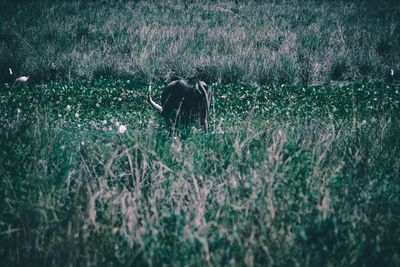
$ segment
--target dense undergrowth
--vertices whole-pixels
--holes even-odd
[[[400,5],[395,1],[205,1],[27,1],[0,1],[0,266],[226,266],[400,266],[400,158],[400,87],[399,83],[400,63]],[[159,102],[161,82],[177,75],[204,79],[214,91],[210,131],[206,132],[197,124],[171,131],[146,102],[147,84],[153,82],[154,99]],[[12,85],[19,75],[29,75],[28,85]]]
[[[183,265],[359,266],[400,266],[400,231],[398,225],[400,218],[400,120],[399,85],[371,84],[346,86],[341,88],[212,84],[214,99],[211,111],[211,131],[205,132],[195,125],[171,135],[164,122],[146,103],[147,87],[142,83],[126,81],[92,80],[8,89],[2,89],[0,97],[0,261],[2,266],[30,265],[43,266],[110,266]],[[122,134],[117,131],[121,123],[128,129]],[[154,86],[154,94],[159,91],[160,86]]]

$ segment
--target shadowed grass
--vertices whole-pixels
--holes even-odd
[[[400,162],[399,113],[398,86],[370,85],[338,88],[300,87],[264,87],[240,85],[214,85],[215,100],[212,117],[212,132],[207,133],[193,127],[182,137],[172,136],[162,127],[163,121],[153,116],[149,106],[143,102],[131,101],[146,96],[146,89],[139,85],[124,82],[99,80],[20,89],[19,94],[2,93],[0,143],[0,151],[2,185],[0,189],[0,258],[4,266],[14,265],[63,266],[80,264],[89,266],[176,265],[271,265],[278,266],[297,265],[374,266],[378,264],[398,265],[400,188],[399,183]],[[96,113],[96,102],[90,102],[92,93],[99,100],[108,95],[109,107]],[[114,118],[128,127],[126,134],[117,134]],[[113,99],[113,91],[118,91],[122,100]],[[74,94],[79,87],[82,94]],[[71,104],[71,110],[64,107]],[[235,91],[241,93],[233,97]]]

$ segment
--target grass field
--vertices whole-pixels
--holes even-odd
[[[163,80],[173,75],[188,77],[196,74],[209,82],[257,82],[261,84],[319,84],[333,81],[376,81],[388,79],[392,68],[396,79],[400,78],[400,4],[396,1],[299,1],[181,1],[177,0],[161,1],[25,1],[17,0],[0,3],[0,76],[1,80],[5,80],[10,66],[19,74],[31,75],[31,82],[44,82],[48,80],[51,63],[55,63],[58,73],[57,79],[68,80],[97,77],[122,78],[149,80]]]
[[[62,83],[23,88],[18,91],[3,91],[1,98],[0,158],[1,162],[0,257],[6,266],[33,264],[40,266],[99,265],[248,265],[313,265],[356,266],[399,265],[400,230],[398,223],[400,216],[400,188],[399,85],[356,85],[339,88],[285,86],[213,85],[215,96],[212,114],[212,131],[207,133],[194,126],[179,136],[171,137],[163,122],[145,102],[147,89],[143,85],[127,81],[96,80],[91,82]],[[128,128],[123,134],[117,132],[119,122]]]
[[[0,2],[0,266],[373,266],[400,266],[400,145],[399,20],[400,6],[394,1],[384,1],[378,5],[368,1],[343,1],[333,4],[327,1],[284,2],[272,1],[172,1],[28,1]],[[152,81],[154,98],[159,104],[161,89],[172,75],[199,76],[209,84],[214,96],[210,112],[210,130],[205,132],[197,123],[171,133],[164,120],[147,103],[148,84]],[[12,87],[14,77],[7,76],[9,66],[18,75],[31,75],[26,85]],[[52,61],[56,66],[56,77],[50,71]]]

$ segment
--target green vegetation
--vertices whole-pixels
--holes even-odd
[[[50,84],[12,90],[3,89],[1,94],[0,165],[0,257],[2,266],[28,265],[47,266],[86,265],[90,266],[175,265],[286,265],[319,266],[324,265],[345,266],[376,265],[395,266],[400,264],[398,248],[400,244],[400,185],[399,84],[353,85],[339,88],[289,86],[213,85],[215,99],[212,110],[212,132],[205,132],[195,125],[179,136],[171,136],[163,121],[145,102],[147,90],[144,84],[127,81],[94,80]],[[117,121],[127,126],[127,131],[122,134],[117,132]]]
[[[400,266],[400,82],[400,5],[395,1],[299,1],[206,1],[114,1],[110,0],[84,1],[17,0],[0,3],[0,266],[288,266]],[[163,82],[176,75],[204,79],[211,87],[214,97],[210,114],[210,131],[205,131],[197,124],[171,131],[163,120],[147,103],[147,85],[152,81],[155,101],[159,102]],[[26,85],[11,86],[18,74],[30,76]],[[8,74],[8,67],[13,69],[15,77]]]
[[[319,84],[334,81],[379,81],[389,78],[390,69],[394,70],[394,78],[398,79],[400,71],[400,5],[395,1],[299,1],[181,1],[177,0],[161,1],[55,1],[51,0],[31,1],[14,0],[0,2],[0,83],[7,79],[8,67],[12,67],[17,73],[31,76],[31,82],[44,82],[48,80],[52,61],[57,66],[58,80],[100,77],[151,80],[163,80],[173,75],[188,77],[196,74],[208,82],[257,82],[261,84]]]

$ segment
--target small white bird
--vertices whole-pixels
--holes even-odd
[[[27,76],[22,76],[18,78],[17,78],[14,83],[12,87],[13,89],[16,86],[22,85],[26,83],[28,81],[29,77]]]
[[[390,75],[393,76],[394,76],[394,70],[392,68],[390,71]]]
[[[25,83],[26,83],[29,78],[28,76],[22,76],[18,78],[17,77],[16,82]]]
[[[4,84],[6,88],[10,88],[10,85],[14,79],[14,76],[11,68],[8,68],[9,72],[9,75],[6,83]]]

